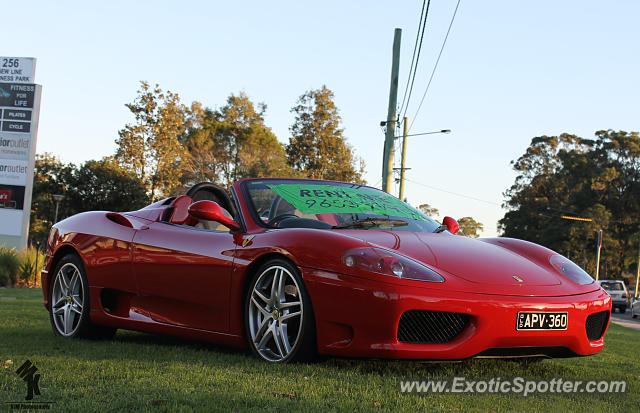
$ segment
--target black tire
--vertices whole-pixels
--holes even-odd
[[[285,259],[273,259],[262,265],[253,275],[247,289],[244,304],[243,313],[245,334],[249,345],[254,355],[265,361],[280,363],[301,362],[313,361],[317,352],[316,331],[313,310],[310,298],[298,269],[295,265]],[[273,297],[273,289],[268,300],[262,300],[255,291],[267,293],[263,287],[269,284],[269,278],[273,279],[281,269],[285,270],[280,273],[280,277],[284,277],[282,299],[279,304],[268,304]],[[279,333],[281,338],[284,330],[279,328],[285,321],[287,316],[285,333],[286,339],[290,347],[289,351],[280,350],[283,345],[275,343]],[[260,350],[257,345],[263,342],[260,338],[266,340]],[[300,316],[295,316],[296,311],[302,312]],[[299,307],[294,304],[296,300],[300,303]],[[268,327],[263,332],[263,325]],[[271,330],[273,335],[268,336]],[[280,338],[280,343],[285,342]],[[258,310],[258,304],[262,309]]]
[[[118,329],[110,327],[100,326],[90,323],[90,301],[88,281],[82,260],[76,254],[67,254],[55,266],[49,289],[50,321],[54,334],[67,338],[111,339]],[[66,323],[67,319],[71,322]]]
[[[620,313],[624,313],[622,314],[626,313],[626,311],[627,307],[625,306],[620,306],[619,309]]]

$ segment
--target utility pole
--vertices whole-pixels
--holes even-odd
[[[396,113],[398,84],[399,62],[400,52],[401,36],[402,30],[396,27],[394,34],[391,77],[388,112],[387,120],[383,123],[386,127],[383,155],[382,176],[382,190],[388,193],[391,189],[394,155],[394,140],[396,121]]]
[[[599,267],[601,250],[603,234],[603,230],[601,228],[599,231],[598,229],[597,249],[596,271],[596,281],[600,280],[599,279]]]
[[[408,121],[408,117],[404,117],[403,122],[403,131],[402,152],[401,159],[400,176],[399,199],[404,200],[405,175],[406,150],[407,146]]]

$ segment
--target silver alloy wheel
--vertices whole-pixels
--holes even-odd
[[[51,298],[52,306],[52,314],[55,326],[59,334],[66,336],[72,336],[80,324],[84,302],[84,293],[82,276],[78,268],[72,263],[66,263],[59,270],[54,281]]]
[[[295,278],[287,268],[279,265],[269,267],[260,274],[251,292],[248,312],[249,330],[252,342],[259,354],[266,360],[275,362],[284,360],[292,352],[300,338],[302,330],[303,314],[303,304],[299,285]]]

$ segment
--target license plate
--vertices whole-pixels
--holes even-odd
[[[566,330],[568,323],[568,312],[518,312],[516,326],[516,330]]]

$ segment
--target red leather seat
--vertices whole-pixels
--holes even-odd
[[[168,221],[168,222],[183,225],[187,225],[191,226],[195,225],[198,221],[197,219],[190,216],[188,212],[189,206],[194,202],[192,198],[186,195],[183,195],[176,198],[172,203],[172,205],[174,208]]]

